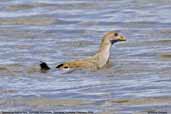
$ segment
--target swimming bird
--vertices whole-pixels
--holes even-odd
[[[76,60],[65,62],[56,66],[57,69],[62,70],[81,69],[87,69],[93,71],[103,68],[109,61],[110,55],[110,50],[113,44],[117,42],[124,41],[126,41],[126,38],[122,35],[117,32],[113,31],[109,31],[111,32],[107,32],[103,37],[101,41],[100,46],[98,50],[95,55],[82,59],[78,60]],[[40,66],[42,71],[47,70],[49,70],[50,69],[46,63],[44,62],[40,64]]]

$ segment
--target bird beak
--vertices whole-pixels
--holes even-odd
[[[124,36],[120,36],[119,41],[126,41],[126,38]]]

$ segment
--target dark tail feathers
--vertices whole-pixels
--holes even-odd
[[[41,61],[40,66],[42,72],[45,72],[51,69],[50,68],[47,64],[48,63],[42,62]]]

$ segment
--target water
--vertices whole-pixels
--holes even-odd
[[[171,0],[102,0],[100,1],[94,0],[24,0],[20,1],[16,0],[0,0],[0,65],[0,110],[5,111],[88,111],[96,113],[116,113],[121,114],[146,113],[151,110],[156,111],[165,111],[171,114],[171,50]],[[64,61],[83,58],[94,54],[104,33],[111,30],[118,31],[127,37],[127,42],[115,44],[112,48],[111,59],[113,63],[112,67],[107,69],[103,69],[96,72],[76,71],[69,74],[61,74],[54,69],[56,65]],[[53,69],[49,72],[44,74],[39,72],[39,66],[40,61],[46,61]]]

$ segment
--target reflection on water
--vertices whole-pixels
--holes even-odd
[[[158,111],[164,111],[171,112],[171,104],[170,100],[171,86],[171,81],[170,77],[171,71],[171,22],[171,2],[167,0],[101,0],[100,2],[95,0],[35,0],[37,1],[29,0],[20,1],[16,0],[0,0],[0,55],[0,94],[0,110],[4,111],[90,111],[100,113],[117,113],[121,114],[142,113],[146,113],[151,110]],[[112,30],[119,31],[127,37],[127,42],[117,44],[112,47],[111,56],[113,66],[96,72],[76,71],[69,74],[63,74],[55,70],[56,65],[64,61],[83,58],[94,54],[97,50],[101,38],[105,32]],[[53,69],[49,72],[44,74],[39,72],[39,67],[40,61],[46,61]]]

